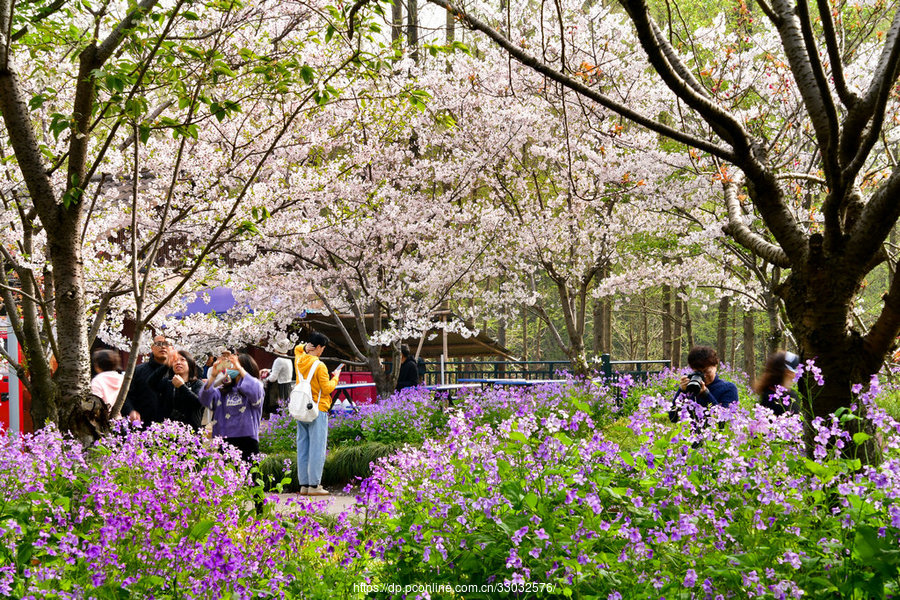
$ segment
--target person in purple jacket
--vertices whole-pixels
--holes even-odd
[[[258,440],[264,393],[263,385],[259,379],[259,368],[255,361],[247,354],[236,355],[226,351],[215,361],[206,384],[200,391],[199,402],[212,411],[213,436],[221,437],[230,444],[240,449],[244,460],[250,462],[252,456],[259,453],[259,444]]]

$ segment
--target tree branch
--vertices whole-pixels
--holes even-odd
[[[900,168],[895,168],[886,182],[876,191],[862,210],[858,218],[848,232],[849,236],[845,250],[845,260],[850,264],[868,264],[874,256],[900,216]]]
[[[79,70],[73,106],[73,125],[69,143],[69,161],[67,175],[67,196],[70,201],[79,202],[86,184],[85,177],[87,156],[90,137],[90,128],[96,91],[95,70],[103,66],[124,39],[126,34],[136,25],[139,20],[157,4],[159,0],[143,0],[140,5],[124,18],[102,43],[99,47],[93,44],[83,49],[79,56]],[[104,153],[110,142],[113,132],[108,137],[104,146]],[[163,37],[157,42],[157,48]]]
[[[854,107],[860,100],[859,96],[848,88],[843,70],[842,59],[838,45],[832,14],[827,0],[818,0],[817,4],[822,25],[825,42],[831,65],[832,75],[838,96],[845,107],[849,109]]]
[[[310,284],[316,296],[320,298],[333,317],[334,322],[341,332],[345,340],[351,348],[355,356],[362,361],[366,361],[366,356],[361,353],[339,316],[339,314],[333,307],[325,294],[321,293],[315,284]],[[358,315],[354,314],[355,318]]]
[[[37,23],[53,15],[66,5],[67,0],[55,0],[54,2],[40,10],[40,13],[30,19],[32,24]],[[11,40],[14,42],[24,37],[28,30],[28,26],[26,25],[17,31],[11,36]]]
[[[97,336],[108,311],[108,308],[112,298],[130,293],[129,289],[116,290],[117,283],[109,291],[101,295],[101,299],[96,313],[88,334],[88,346],[92,346]]]
[[[865,135],[859,143],[857,151],[850,164],[846,165],[842,174],[846,181],[854,180],[864,165],[875,143],[880,135],[885,113],[886,106],[897,78],[900,65],[900,11],[897,12],[898,19],[892,27],[891,32],[894,36],[893,43],[886,68],[887,70],[872,104],[872,118]]]
[[[98,66],[102,66],[110,57],[123,40],[125,36],[160,0],[143,0],[138,6],[127,15],[107,37],[96,50],[95,60],[98,62]]]
[[[637,112],[605,95],[587,86],[573,78],[559,72],[523,50],[487,24],[455,7],[447,0],[429,0],[427,1],[453,13],[472,30],[481,32],[510,54],[510,56],[524,65],[594,101],[606,108],[650,130],[693,148],[704,151],[723,160],[735,162],[733,151],[663,124]],[[368,0],[359,0],[364,3]]]
[[[884,297],[884,305],[882,311],[863,339],[864,348],[867,350],[868,358],[871,368],[877,369],[877,366],[885,355],[892,347],[900,331],[900,277],[894,277],[888,292]]]
[[[749,136],[741,124],[710,100],[701,86],[689,73],[651,18],[645,0],[623,0],[622,3],[629,15],[650,62],[669,89],[695,111],[735,150],[739,164],[751,158],[751,146]],[[689,81],[683,78],[684,73],[689,76]]]
[[[754,254],[771,263],[788,269],[791,265],[789,258],[782,248],[768,241],[751,230],[743,223],[740,203],[738,197],[738,184],[734,182],[727,182],[723,184],[725,201],[728,212],[728,223],[722,230],[729,235],[742,246]]]
[[[812,71],[827,121],[827,136],[822,151],[826,177],[832,189],[843,191],[845,184],[840,177],[841,173],[838,164],[837,151],[839,140],[839,128],[837,110],[834,104],[823,67],[821,62],[812,29],[812,25],[806,0],[799,0],[796,5],[809,66]]]
[[[869,86],[861,100],[856,103],[845,118],[840,143],[840,158],[845,170],[844,178],[848,180],[858,172],[862,165],[851,167],[854,163],[865,161],[868,149],[860,160],[862,144],[859,143],[866,125],[873,117],[880,119],[878,112],[883,112],[884,104],[897,75],[898,59],[900,44],[900,11],[898,11],[886,36],[886,41]],[[880,121],[875,130],[880,130]]]
[[[780,18],[778,29],[789,65],[820,144],[824,151],[832,141],[837,139],[837,132],[832,130],[832,124],[829,114],[829,105],[834,109],[826,83],[824,93],[817,76],[815,65],[818,60],[815,48],[809,48],[804,32],[804,19],[794,14],[795,10],[791,0],[775,0],[774,8]],[[828,173],[830,166],[826,160],[826,179],[839,177],[840,173]]]

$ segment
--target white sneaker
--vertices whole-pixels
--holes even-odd
[[[305,496],[308,495],[310,487],[308,486],[301,486],[300,488],[299,495]]]
[[[319,486],[307,488],[307,495],[312,496],[326,496],[331,494],[326,489],[319,485]]]

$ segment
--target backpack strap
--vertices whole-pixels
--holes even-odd
[[[318,358],[315,358],[312,367],[304,380],[310,385],[311,390],[311,381],[318,368],[320,362]],[[321,388],[318,395],[317,402],[321,399]]]
[[[314,373],[315,373],[320,362],[318,358],[315,358],[311,368],[305,379],[307,383],[310,383]]]

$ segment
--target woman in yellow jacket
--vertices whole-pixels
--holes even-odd
[[[316,368],[316,373],[309,382],[313,397],[319,399],[318,407],[320,412],[317,418],[310,423],[298,422],[296,439],[298,480],[301,495],[321,496],[329,494],[320,484],[325,460],[328,432],[328,412],[332,402],[331,395],[338,384],[341,366],[336,369],[333,375],[329,380],[327,368],[324,363],[319,362]],[[312,332],[305,346],[295,346],[295,370],[298,384],[301,377],[308,377],[313,364],[322,354],[329,341],[327,337],[317,332]]]

